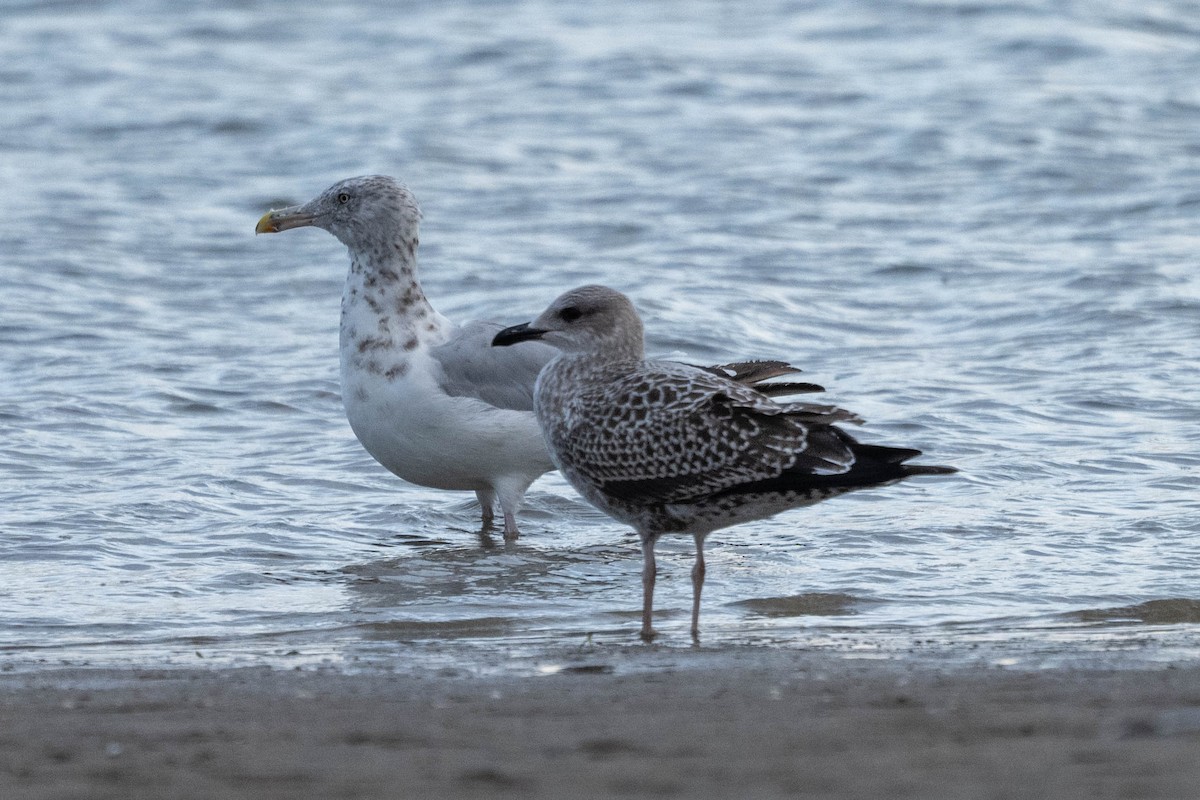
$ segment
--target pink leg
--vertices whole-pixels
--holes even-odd
[[[494,516],[493,505],[495,497],[494,492],[487,490],[478,490],[477,488],[476,493],[477,499],[481,506],[482,512],[482,527],[485,532],[492,527],[494,520]]]
[[[642,548],[644,564],[642,573],[643,593],[642,628],[639,636],[645,641],[652,641],[655,635],[652,625],[652,617],[653,595],[656,577],[656,567],[654,550],[655,544],[655,539],[651,538],[643,541]]]
[[[519,532],[514,513],[506,508],[503,512],[504,522],[504,538],[507,543],[515,540],[519,537]]]
[[[691,632],[693,640],[699,641],[699,619],[701,595],[706,573],[703,549],[704,537],[696,534],[695,538],[696,550],[696,558],[691,574],[693,593],[692,617]]]

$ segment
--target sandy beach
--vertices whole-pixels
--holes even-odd
[[[1200,793],[1200,667],[1189,665],[1034,668],[894,659],[861,661],[828,654],[749,649],[730,655],[674,653],[574,659],[536,674],[483,676],[460,670],[378,672],[266,668],[53,670],[0,676],[0,796],[9,800],[85,798],[663,797],[970,798],[1191,798]]]

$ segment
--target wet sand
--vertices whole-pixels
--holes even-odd
[[[551,674],[472,674],[466,670],[371,672],[237,668],[149,670],[52,670],[0,676],[0,798],[110,798],[639,797],[996,798],[1188,798],[1200,795],[1200,666],[1147,664],[1134,668],[1015,668],[981,664],[857,660],[825,654],[753,650],[709,657],[669,653],[634,659],[584,656],[545,670]]]

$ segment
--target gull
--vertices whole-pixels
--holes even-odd
[[[339,338],[342,397],[349,424],[365,449],[382,465],[407,482],[438,489],[474,491],[482,509],[483,528],[489,530],[494,520],[493,503],[500,502],[506,541],[519,536],[516,516],[527,488],[541,475],[554,469],[532,412],[532,389],[538,373],[555,352],[550,346],[504,351],[489,346],[500,325],[486,321],[457,325],[433,309],[418,280],[416,255],[421,211],[411,191],[389,176],[373,175],[341,180],[307,203],[266,213],[258,222],[255,233],[275,233],[309,225],[333,234],[349,250],[350,264],[342,295]]]
[[[490,343],[502,325],[483,321],[457,325],[433,309],[418,280],[416,254],[421,213],[413,193],[390,176],[373,175],[340,180],[308,203],[269,212],[259,220],[255,233],[275,233],[306,226],[324,229],[348,247],[350,264],[341,299],[340,356],[342,399],[350,426],[365,449],[385,468],[410,483],[438,489],[474,491],[481,506],[484,532],[494,524],[493,503],[500,502],[506,542],[519,535],[516,516],[530,483],[554,468],[533,412],[533,389],[538,373],[558,352],[553,346],[536,344],[513,350],[494,349]],[[778,395],[822,390],[813,384],[771,380],[800,371],[780,361],[748,361],[703,368]]]
[[[698,640],[700,600],[705,576],[704,541],[708,533],[856,490],[893,483],[914,475],[949,475],[955,468],[905,464],[921,451],[860,443],[834,423],[861,423],[855,414],[833,406],[777,401],[766,393],[714,371],[672,362],[644,360],[643,324],[628,297],[612,289],[591,284],[562,294],[535,321],[503,329],[492,341],[497,347],[535,340],[556,346],[561,352],[541,372],[535,388],[535,412],[553,460],[569,483],[597,508],[638,531],[643,555],[642,639],[651,641],[656,539],[667,533],[689,533],[695,541],[691,635]]]

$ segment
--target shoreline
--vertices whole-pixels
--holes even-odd
[[[1033,668],[964,663],[941,665],[927,658],[858,659],[835,654],[758,648],[708,653],[652,649],[648,652],[601,651],[565,659],[537,674],[482,674],[445,669],[360,672],[259,667],[70,669],[0,674],[0,796],[7,798],[310,798],[519,796],[524,797],[809,797],[1018,798],[1189,797],[1200,783],[1200,666],[1181,662]]]

